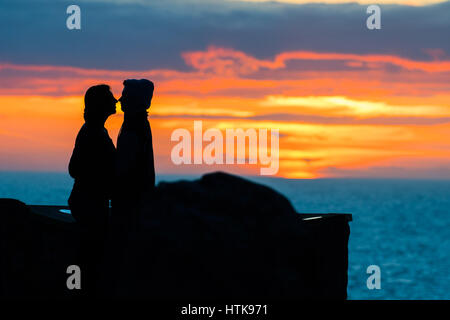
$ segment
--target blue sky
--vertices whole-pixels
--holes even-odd
[[[187,68],[180,55],[184,51],[203,50],[212,45],[232,48],[262,59],[270,58],[280,52],[296,50],[309,50],[317,52],[368,53],[392,54],[415,59],[431,59],[423,48],[440,48],[448,56],[450,52],[450,1],[430,6],[408,7],[400,5],[382,5],[382,32],[371,32],[365,26],[367,4],[310,4],[298,5],[283,3],[257,3],[208,0],[198,1],[178,1],[172,0],[140,2],[130,1],[77,1],[82,13],[82,30],[76,31],[66,29],[66,7],[74,2],[66,1],[24,0],[2,1],[0,16],[0,30],[2,42],[0,61],[21,64],[46,64],[109,69],[135,69],[166,68],[182,70]]]

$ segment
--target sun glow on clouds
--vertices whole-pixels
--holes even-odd
[[[0,169],[28,169],[65,170],[77,131],[82,123],[83,93],[89,86],[100,83],[110,83],[116,96],[120,95],[123,78],[150,78],[157,84],[150,115],[154,138],[157,171],[164,173],[184,173],[192,171],[230,170],[241,173],[254,173],[253,169],[247,166],[229,168],[215,167],[176,167],[170,162],[171,132],[178,127],[193,130],[193,120],[203,120],[203,128],[218,128],[224,132],[228,128],[278,128],[280,132],[280,176],[296,178],[310,178],[333,175],[355,169],[362,175],[372,167],[404,164],[404,169],[413,172],[425,155],[431,162],[450,166],[450,142],[441,137],[449,136],[450,108],[450,61],[432,54],[428,61],[416,61],[392,55],[364,55],[301,51],[279,53],[272,59],[259,59],[245,53],[228,48],[209,47],[206,51],[185,52],[182,56],[191,71],[161,70],[126,71],[85,69],[68,67],[0,64],[0,165]],[[119,112],[106,123],[114,141],[120,126],[123,113]],[[328,69],[313,68],[313,61],[327,63]]]
[[[333,113],[337,115],[349,115],[363,118],[379,116],[439,116],[450,116],[450,108],[444,106],[422,105],[409,105],[405,106],[397,105],[391,105],[384,102],[364,101],[350,99],[343,96],[295,97],[273,96],[269,96],[260,104],[269,107],[283,106],[296,107],[308,107],[316,111],[323,110],[328,112],[328,114]]]

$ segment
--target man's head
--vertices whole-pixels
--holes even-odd
[[[85,105],[84,117],[86,121],[93,119],[106,119],[110,115],[116,113],[116,105],[117,101],[114,97],[111,91],[109,86],[104,84],[100,84],[91,87],[86,91],[84,99]]]
[[[128,79],[123,82],[124,86],[121,98],[119,100],[121,103],[121,107],[124,112],[138,112],[147,110],[150,107],[154,89],[154,83],[146,79],[137,80],[135,79]]]

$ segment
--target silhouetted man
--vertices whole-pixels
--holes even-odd
[[[124,88],[120,100],[122,109],[124,113],[124,121],[117,140],[117,153],[116,182],[117,192],[112,201],[112,240],[114,251],[111,256],[114,277],[109,280],[115,290],[111,290],[113,295],[126,295],[131,294],[127,289],[132,290],[129,286],[133,281],[138,262],[135,257],[139,256],[136,251],[138,238],[138,231],[140,223],[140,212],[144,203],[151,203],[155,182],[155,175],[151,128],[148,119],[147,110],[150,106],[153,95],[154,86],[152,82],[144,79],[138,80],[124,80]]]
[[[155,183],[155,177],[154,160],[151,129],[148,119],[147,109],[150,107],[154,89],[154,85],[151,81],[144,79],[139,80],[131,79],[124,81],[124,88],[120,100],[122,109],[124,113],[124,121],[119,134],[117,142],[117,167],[116,171],[118,192],[113,204],[113,214],[122,221],[121,225],[128,227],[131,232],[136,229],[139,223],[139,209],[141,201],[146,200],[153,190]]]
[[[82,287],[91,294],[95,289],[95,279],[97,275],[97,270],[103,254],[109,213],[109,201],[112,196],[115,170],[116,150],[104,126],[108,117],[116,112],[116,100],[107,85],[96,85],[87,90],[84,100],[85,104],[84,115],[85,122],[78,133],[69,165],[69,173],[75,180],[71,194],[68,201],[72,214],[80,227],[82,233],[81,254]]]

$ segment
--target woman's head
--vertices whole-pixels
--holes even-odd
[[[134,79],[128,79],[123,82],[124,87],[121,98],[118,100],[121,102],[121,106],[122,110],[126,113],[131,113],[145,111],[150,107],[154,89],[154,83],[146,79],[142,79],[138,80]]]
[[[117,101],[114,97],[111,91],[109,86],[104,84],[99,84],[91,87],[86,91],[84,99],[85,104],[84,117],[86,121],[106,119],[110,115],[116,113],[116,105]]]

